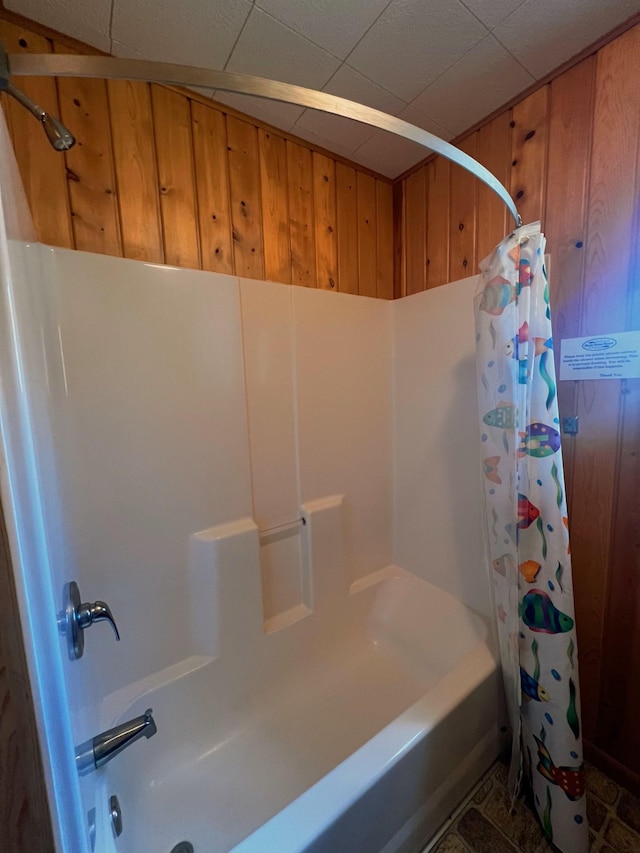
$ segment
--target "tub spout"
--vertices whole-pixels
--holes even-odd
[[[157,728],[152,715],[152,710],[148,709],[144,714],[105,732],[82,744],[76,751],[76,762],[79,773],[85,775],[101,767],[126,748],[142,737],[149,738],[156,734]]]

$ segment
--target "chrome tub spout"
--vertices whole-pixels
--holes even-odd
[[[76,753],[76,762],[79,774],[85,775],[101,767],[126,748],[142,737],[149,738],[156,734],[157,728],[152,715],[152,710],[148,709],[144,714],[129,721],[104,732],[87,741],[78,747]]]

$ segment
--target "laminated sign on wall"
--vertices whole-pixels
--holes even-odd
[[[562,339],[561,347],[560,380],[618,379],[640,378],[640,330],[588,337]]]

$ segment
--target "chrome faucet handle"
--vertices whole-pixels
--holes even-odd
[[[105,602],[99,601],[92,603],[81,603],[76,613],[76,616],[79,627],[83,630],[96,622],[103,621],[109,622],[115,634],[116,640],[120,640],[119,632],[110,608]]]
[[[112,613],[108,605],[101,601],[81,603],[80,593],[77,583],[73,581],[65,585],[63,597],[63,609],[58,618],[59,630],[66,635],[68,653],[70,661],[82,657],[84,650],[84,630],[96,622],[105,621],[109,622],[116,636],[116,640],[120,640],[119,632]]]

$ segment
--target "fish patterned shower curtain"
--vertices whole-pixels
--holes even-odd
[[[549,288],[544,261],[545,239],[537,223],[517,229],[480,265],[481,275],[475,302],[478,391],[483,473],[485,530],[508,711],[513,730],[513,749],[509,783],[512,797],[518,795],[523,777],[528,780],[545,835],[565,853],[586,853],[588,845],[580,722],[579,680],[569,540],[549,302]]]

